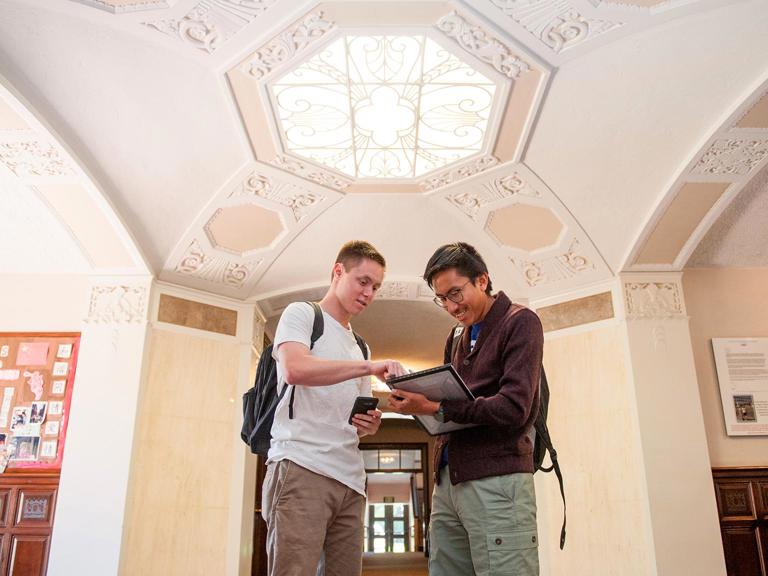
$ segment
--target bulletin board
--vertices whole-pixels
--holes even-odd
[[[0,470],[5,465],[5,473],[12,471],[40,471],[60,469],[62,463],[80,340],[80,333],[0,333]]]

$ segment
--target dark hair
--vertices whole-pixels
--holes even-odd
[[[435,275],[453,267],[461,275],[470,279],[473,284],[480,275],[488,273],[488,269],[482,257],[473,246],[463,242],[457,242],[444,245],[437,249],[427,263],[424,273],[423,278],[432,289],[432,279]],[[492,283],[489,276],[485,293],[490,295],[492,290]]]
[[[364,259],[369,259],[379,264],[386,269],[386,263],[382,254],[366,241],[354,240],[346,243],[342,246],[334,262],[343,264],[345,271],[348,271]]]

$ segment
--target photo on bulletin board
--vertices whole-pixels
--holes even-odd
[[[76,372],[80,335],[75,333],[60,334],[0,333],[0,433],[0,459],[9,463],[0,473],[7,474],[17,472],[60,469],[65,449],[69,414]]]
[[[713,338],[712,345],[721,397],[724,420],[727,436],[745,436],[768,435],[768,338]]]

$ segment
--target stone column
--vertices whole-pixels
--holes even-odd
[[[118,573],[124,515],[147,329],[147,313],[151,278],[127,279],[123,278],[111,283],[95,282],[92,286],[87,316],[82,326],[82,338],[72,399],[48,570],[49,576],[110,576]]]
[[[695,574],[699,576],[719,576],[726,574],[709,457],[687,319],[679,273],[627,274],[621,275],[628,354],[634,386],[644,465],[648,507],[657,574],[661,576],[675,576],[679,574]]]

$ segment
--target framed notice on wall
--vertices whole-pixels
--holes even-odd
[[[727,435],[734,436],[768,435],[768,338],[712,338],[712,344],[720,390]]]
[[[0,471],[25,470],[36,471],[61,468],[80,341],[80,334],[0,333]]]

